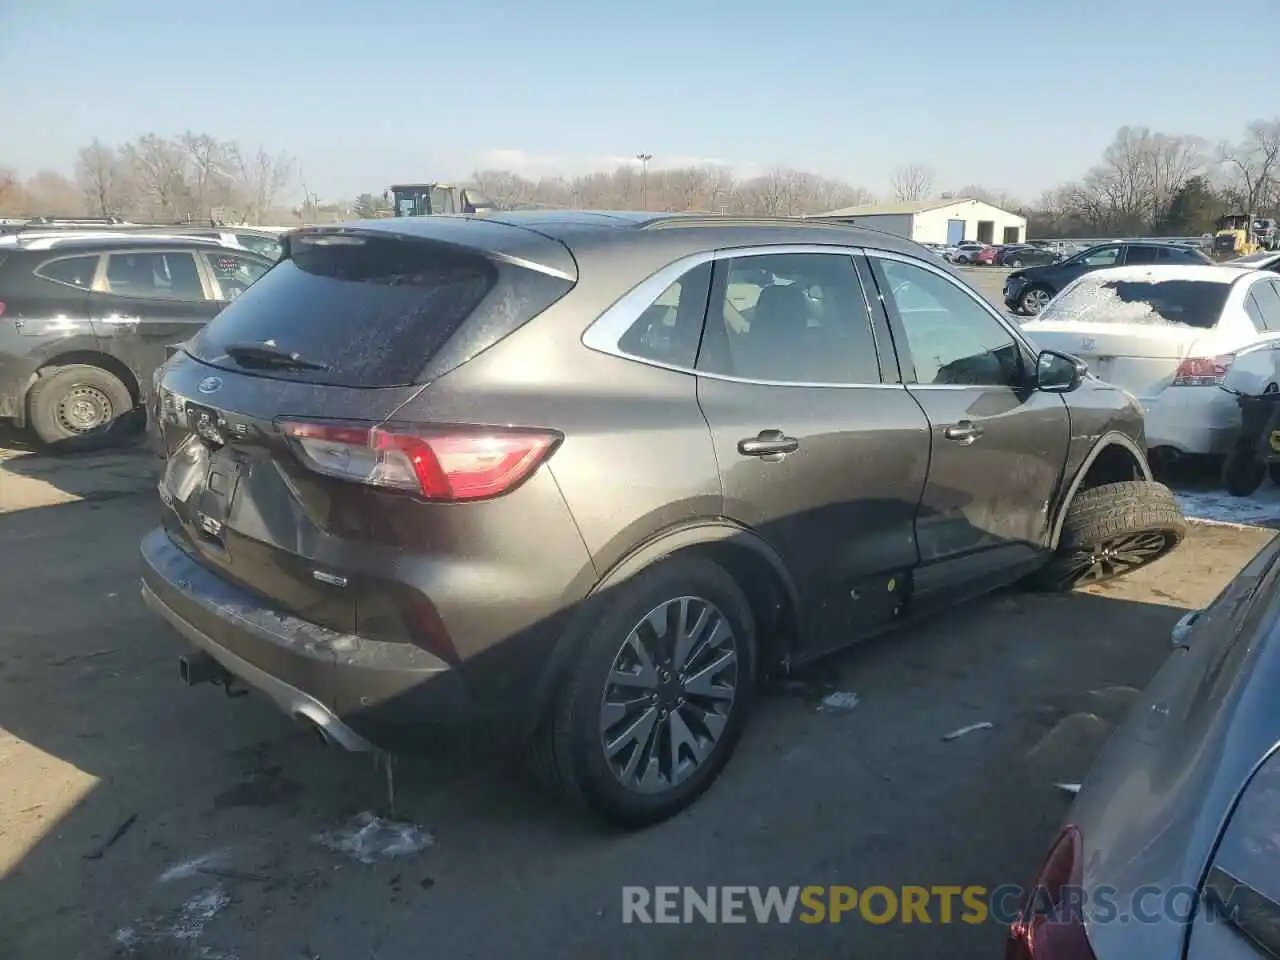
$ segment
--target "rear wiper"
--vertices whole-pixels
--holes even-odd
[[[287,351],[273,344],[267,343],[234,343],[224,346],[225,353],[242,366],[279,369],[300,369],[326,371],[330,369],[328,365],[303,358],[299,353]]]

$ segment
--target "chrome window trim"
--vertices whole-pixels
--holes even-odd
[[[868,254],[864,248],[837,244],[769,244],[719,248],[691,254],[671,262],[632,288],[597,317],[582,334],[581,343],[591,350],[631,362],[712,380],[760,386],[843,389],[906,389],[902,383],[844,383],[764,380],[714,373],[634,355],[620,349],[619,343],[628,330],[671,284],[696,267],[717,261],[757,256],[793,254],[817,254],[849,257],[856,276],[856,267],[851,258]],[[876,337],[871,304],[867,299],[872,293],[864,288],[862,294],[867,304],[872,336],[883,367],[884,349],[892,349],[892,345],[882,345]],[[861,276],[857,276],[859,286],[863,287]]]
[[[923,261],[889,251],[869,250],[865,252],[868,258],[893,260],[921,268],[940,277],[962,292],[1000,325],[1010,335],[1012,340],[1029,351],[1033,358],[1038,357],[1040,350],[1015,326],[1008,322],[989,302],[951,274]],[[908,385],[914,390],[972,390],[976,388],[998,388],[1015,389],[1007,384],[972,385],[954,384],[927,384],[913,383]]]

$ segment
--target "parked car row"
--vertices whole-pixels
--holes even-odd
[[[147,401],[153,372],[166,358],[166,346],[186,340],[269,269],[274,259],[212,238],[126,232],[61,232],[30,231],[6,237],[0,245],[0,416],[32,430],[43,443],[54,443],[107,430]]]

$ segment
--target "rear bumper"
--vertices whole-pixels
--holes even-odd
[[[1169,447],[1185,454],[1224,455],[1230,451],[1240,432],[1241,420],[1239,405],[1233,396],[1217,388],[1193,386],[1189,387],[1170,387],[1164,390],[1157,399],[1142,402],[1145,412],[1145,424],[1148,448]]]
[[[163,528],[156,528],[142,540],[142,595],[145,601],[191,643],[210,654],[232,675],[268,696],[286,714],[318,725],[336,742],[351,750],[364,750],[408,727],[465,725],[474,718],[473,702],[457,671],[436,656],[412,644],[378,641],[331,631],[275,609],[253,595],[215,575],[177,546]]]

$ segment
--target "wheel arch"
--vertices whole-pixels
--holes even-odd
[[[18,426],[25,426],[30,419],[28,402],[31,388],[45,371],[69,365],[80,364],[98,367],[116,376],[128,389],[135,406],[141,403],[141,386],[136,375],[124,362],[106,353],[90,349],[83,349],[63,352],[46,358],[35,372],[28,377],[22,387],[19,408],[23,420]]]
[[[599,578],[584,597],[555,644],[540,677],[533,702],[534,715],[532,727],[536,727],[552,703],[556,689],[568,663],[586,637],[585,629],[595,618],[593,614],[602,595],[663,560],[678,555],[705,557],[723,567],[735,580],[750,605],[756,626],[757,664],[761,673],[787,664],[794,640],[801,630],[802,607],[798,590],[779,553],[755,531],[721,517],[686,523],[662,531],[639,544]]]
[[[1154,480],[1145,454],[1129,436],[1118,431],[1108,431],[1097,440],[1077,471],[1060,503],[1051,533],[1051,548],[1056,549],[1067,512],[1078,492],[1107,483],[1125,480]]]

